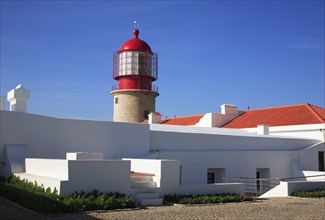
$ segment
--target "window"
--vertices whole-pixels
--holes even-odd
[[[115,104],[118,104],[118,98],[116,96],[115,100]]]
[[[207,182],[208,184],[215,183],[222,183],[224,182],[225,172],[225,168],[208,168],[207,173]]]
[[[148,119],[149,112],[148,111],[144,111],[144,119]]]

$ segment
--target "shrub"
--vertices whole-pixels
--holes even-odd
[[[132,208],[136,206],[134,201],[130,197],[117,193],[99,193],[96,189],[93,192],[87,193],[82,192],[78,193],[76,192],[71,195],[66,196],[58,195],[56,188],[52,193],[49,187],[45,190],[43,186],[39,186],[36,182],[32,183],[25,180],[21,180],[18,178],[13,176],[6,182],[0,182],[0,195],[27,208],[31,209],[37,212],[46,214],[51,213],[61,213],[81,211],[96,210],[100,209],[103,210],[117,209],[128,208]]]
[[[325,189],[315,189],[317,190],[308,191],[304,192],[306,191],[300,191],[292,193],[292,196],[301,197],[316,198],[325,197]]]
[[[179,195],[173,194],[175,195],[165,195],[164,199],[169,202],[181,204],[198,204],[219,203],[240,202],[247,201],[252,201],[253,199],[252,197],[248,197],[240,195],[232,194],[226,194],[206,195]]]

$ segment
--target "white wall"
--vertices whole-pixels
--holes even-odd
[[[298,151],[319,142],[319,140],[295,138],[296,137],[277,137],[266,135],[256,135],[234,129],[206,128],[193,128],[177,126],[151,125],[151,136],[150,143],[152,152],[151,156],[160,159],[167,159],[178,160],[181,162],[182,184],[205,184],[207,181],[207,168],[218,169],[225,169],[225,173],[226,177],[249,177],[256,178],[256,168],[270,168],[270,178],[279,178],[292,177],[292,160],[298,160]],[[307,160],[313,158],[306,156]]]
[[[88,192],[96,189],[101,192],[119,192],[127,194],[131,193],[130,192],[130,161],[114,160],[97,160],[93,161],[89,160],[68,160],[69,168],[69,181],[62,184],[61,188],[62,194],[67,194],[76,191],[82,191]]]
[[[202,184],[196,184],[180,185],[180,161],[174,160],[168,160],[146,159],[123,158],[123,160],[131,161],[131,171],[138,172],[154,174],[153,181],[157,182],[158,191],[161,196],[168,194],[186,194],[190,195],[197,194],[216,194],[227,193],[244,194],[244,185],[239,183],[239,184],[230,183],[224,184],[206,184],[206,182]],[[191,176],[195,179],[197,174],[193,172]]]
[[[0,127],[1,131],[0,148],[1,155],[5,144],[25,144],[29,146],[29,157],[46,158],[51,158],[64,159],[67,152],[100,152],[104,154],[104,158],[109,159],[113,159],[125,157],[139,157],[148,153],[149,149],[149,125],[143,124],[96,121],[65,119],[61,119],[42,116],[25,113],[4,111],[0,111]]]
[[[283,126],[275,126],[269,127],[269,135],[285,136],[289,136],[301,138],[306,138],[317,139],[321,141],[325,141],[325,124],[309,124],[305,125],[301,125]],[[257,128],[245,128],[241,130],[243,130],[248,131],[253,133],[257,133]]]
[[[286,182],[282,182],[281,180],[280,184],[264,194],[259,197],[260,198],[264,198],[281,197],[285,197],[290,196],[293,192],[302,191],[308,191],[316,189],[324,189],[325,183],[325,181],[302,181]]]
[[[325,182],[325,172],[315,171],[303,171],[304,176],[305,176],[307,181],[323,181]],[[325,186],[325,185],[324,183],[324,188]]]
[[[69,179],[68,166],[68,160],[56,159],[42,159],[32,158],[28,158],[25,160],[26,164],[26,173],[41,176],[53,178],[63,180],[67,180]]]
[[[130,193],[130,161],[116,160],[66,160],[44,159],[38,159],[28,158],[26,161],[26,173],[22,173],[14,174],[32,182],[37,181],[39,185],[43,184],[44,188],[51,187],[53,191],[55,186],[60,194],[70,194],[79,191],[89,192],[95,189],[101,192],[118,192],[128,194]]]
[[[28,155],[28,146],[23,144],[24,145],[12,144],[7,144],[9,145],[5,145],[1,152],[0,157],[0,162],[1,160],[0,167],[0,175],[4,176],[6,178],[12,175],[12,173],[19,172],[25,172],[25,159]]]
[[[34,115],[25,113],[1,111],[0,127],[1,131],[0,150],[7,144],[27,144],[30,157],[65,159],[66,152],[98,152],[103,153],[105,159],[112,159],[125,157],[142,158],[150,152],[160,159],[180,160],[181,170],[167,168],[172,176],[181,171],[183,184],[205,184],[207,179],[207,168],[224,168],[226,177],[255,177],[257,168],[270,168],[270,177],[275,178],[292,177],[292,160],[296,159],[304,165],[304,169],[315,170],[315,154],[315,150],[298,151],[319,142],[319,140],[295,138],[277,137],[266,135],[257,135],[244,131],[235,129],[210,128],[175,126],[171,126],[155,124],[149,125],[143,124],[93,121],[82,120],[60,119]],[[142,160],[143,172],[147,169],[152,169],[151,165],[146,165]],[[158,162],[157,167],[163,167],[162,162]],[[155,177],[161,179],[161,173]]]
[[[203,184],[207,183],[207,168],[225,168],[225,177],[247,177],[256,178],[256,168],[270,168],[270,178],[277,178],[292,177],[291,160],[297,158],[297,154],[295,152],[285,151],[161,151],[157,153],[159,159],[166,159],[179,160],[181,166],[182,184]]]
[[[150,142],[151,150],[166,151],[189,151],[194,150],[194,151],[217,150],[241,150],[245,151],[256,150],[277,150],[281,151],[288,150],[297,150],[302,149],[319,142],[318,140],[310,139],[305,139],[290,137],[277,137],[266,135],[256,135],[234,129],[207,128],[176,126],[150,125]]]
[[[54,189],[56,189],[59,194],[61,191],[61,184],[66,181],[63,181],[59,179],[47,177],[42,176],[32,175],[24,173],[15,173],[14,175],[20,178],[21,180],[24,179],[28,181],[33,183],[38,182],[36,183],[40,186],[44,185],[43,186],[45,189],[50,188],[53,193]]]
[[[314,145],[306,149],[305,149],[298,151],[298,153],[299,161],[303,170],[316,171],[320,170],[319,169],[318,158],[318,152],[320,151],[325,152],[325,142],[323,142]]]
[[[225,194],[229,193],[234,194],[240,194],[238,195],[244,194],[244,184],[238,183],[225,183],[227,184],[221,183],[217,183],[215,184],[207,184],[187,185],[182,185],[175,189],[176,190],[171,190],[167,193],[169,194],[190,195],[195,195],[214,194]]]

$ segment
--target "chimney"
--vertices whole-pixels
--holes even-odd
[[[161,124],[161,114],[158,112],[151,112],[148,116],[148,124]]]
[[[30,96],[30,92],[28,90],[24,89],[22,85],[20,83],[16,88],[12,90],[7,93],[7,99],[10,103],[10,111],[26,112],[26,103]]]
[[[265,124],[260,124],[262,125],[257,125],[257,134],[265,135],[269,135],[269,125]]]
[[[226,115],[236,115],[237,117],[238,113],[237,106],[235,105],[228,104],[224,104],[220,106],[221,108],[221,114]]]

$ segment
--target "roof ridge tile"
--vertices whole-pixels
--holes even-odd
[[[317,113],[319,112],[316,112],[314,108],[311,106],[317,107],[313,105],[312,105],[309,103],[305,103],[308,109],[315,115],[317,119],[319,119],[321,123],[325,123],[325,119],[321,116]]]
[[[243,110],[246,112],[257,111],[262,110],[266,110],[275,109],[282,108],[293,107],[302,106],[306,104],[307,103],[300,103],[302,104],[297,104],[285,105],[281,106],[265,107],[259,108],[247,110]]]

